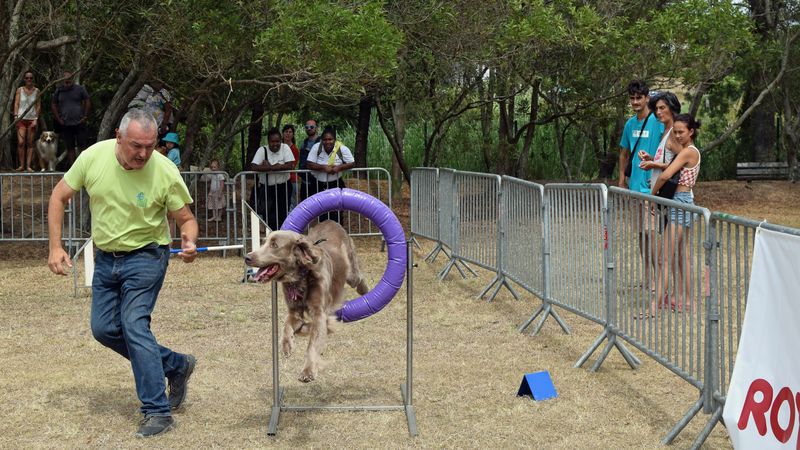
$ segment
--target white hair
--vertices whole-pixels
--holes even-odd
[[[140,124],[144,130],[148,131],[153,130],[157,130],[158,125],[153,115],[140,108],[132,108],[122,118],[119,126],[119,130],[122,135],[126,135],[130,122],[134,121]]]

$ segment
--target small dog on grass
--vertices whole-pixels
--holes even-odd
[[[335,320],[333,315],[343,304],[346,283],[355,289],[361,296],[370,290],[360,272],[352,240],[338,222],[328,220],[311,228],[307,237],[292,231],[274,231],[269,234],[261,248],[245,255],[247,265],[260,268],[254,277],[255,281],[266,283],[274,280],[282,284],[288,311],[282,332],[281,345],[283,354],[288,357],[294,349],[294,335],[309,336],[304,366],[298,378],[301,382],[311,382],[317,377],[320,360],[328,335]]]
[[[56,165],[64,159],[66,152],[64,152],[61,156],[57,156],[57,147],[58,141],[56,133],[51,131],[43,131],[40,137],[36,142],[36,146],[39,156],[41,171],[49,170],[51,172],[56,170]]]

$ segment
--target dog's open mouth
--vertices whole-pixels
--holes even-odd
[[[254,278],[255,281],[260,282],[266,282],[270,281],[273,276],[280,270],[280,265],[276,264],[272,264],[265,267],[259,269]]]

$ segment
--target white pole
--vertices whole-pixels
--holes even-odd
[[[91,238],[88,243],[84,247],[83,256],[84,254],[84,276],[85,280],[84,285],[86,287],[91,287],[92,285],[94,269],[94,252],[93,243]]]

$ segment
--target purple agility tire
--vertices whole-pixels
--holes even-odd
[[[398,219],[388,206],[374,197],[356,190],[335,188],[320,192],[308,198],[296,206],[285,220],[281,229],[302,233],[310,222],[326,212],[345,210],[356,212],[370,219],[380,230],[386,242],[388,259],[386,268],[382,278],[374,288],[361,297],[348,301],[335,313],[339,321],[350,322],[365,318],[383,309],[394,297],[403,283],[407,264],[407,244],[404,232]]]

